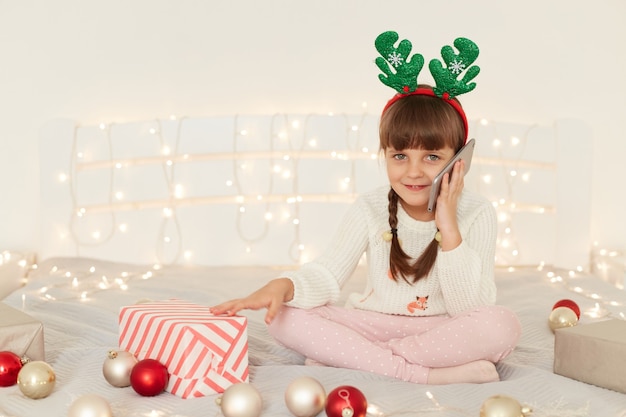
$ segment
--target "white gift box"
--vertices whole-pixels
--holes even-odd
[[[554,373],[598,386],[626,393],[626,321],[613,319],[604,321],[564,328],[556,329],[555,334],[554,359]]]
[[[22,311],[13,308],[0,302],[0,351],[9,351],[21,357],[25,357],[34,361],[45,361],[44,332],[42,323]]]

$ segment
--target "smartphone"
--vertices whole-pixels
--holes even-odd
[[[435,209],[436,201],[440,191],[441,183],[445,174],[447,173],[451,173],[455,163],[459,160],[463,160],[465,164],[463,175],[467,174],[470,168],[474,149],[475,147],[475,139],[470,139],[456,154],[445,166],[439,174],[433,179],[428,205],[428,211],[431,212]]]

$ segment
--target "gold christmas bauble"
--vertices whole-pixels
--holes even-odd
[[[22,393],[29,398],[34,399],[45,398],[51,393],[54,388],[56,380],[56,376],[51,366],[45,362],[41,361],[32,361],[25,364],[21,369],[18,375],[17,383]]]
[[[524,416],[521,404],[514,398],[504,395],[496,395],[485,400],[480,410],[480,417],[520,417]]]
[[[563,306],[554,308],[550,313],[548,321],[550,329],[554,332],[556,329],[575,326],[578,322],[578,318],[575,312],[571,309]]]

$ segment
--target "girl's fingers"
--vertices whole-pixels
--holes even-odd
[[[267,312],[265,316],[265,321],[267,325],[271,324],[271,323],[278,312],[279,309],[282,305],[282,303],[272,303],[267,307]]]
[[[460,160],[455,163],[449,183],[444,181],[444,184],[441,185],[443,190],[443,185],[447,185],[446,191],[452,193],[458,190],[460,191],[463,187],[464,183],[464,174],[463,176],[464,168],[464,161]]]

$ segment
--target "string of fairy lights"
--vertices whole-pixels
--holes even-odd
[[[345,124],[344,141],[337,140],[339,150],[323,151],[316,150],[317,140],[308,133],[309,120],[317,115],[309,115],[291,118],[287,115],[273,115],[267,137],[262,138],[267,148],[260,151],[243,151],[238,147],[250,137],[250,130],[241,124],[237,115],[233,119],[232,153],[179,154],[181,132],[186,118],[171,118],[178,123],[172,147],[167,144],[163,134],[162,119],[154,121],[155,127],[150,128],[150,133],[158,138],[161,155],[128,159],[114,159],[111,133],[116,124],[100,124],[107,154],[95,161],[85,160],[86,151],[78,148],[78,133],[80,128],[76,126],[72,148],[70,171],[59,176],[62,181],[69,183],[72,205],[69,233],[79,253],[81,247],[103,246],[117,233],[126,233],[129,224],[118,223],[116,213],[161,207],[162,218],[156,242],[155,257],[159,263],[172,264],[192,257],[192,251],[185,249],[177,208],[189,205],[231,204],[236,210],[235,228],[238,238],[246,243],[245,250],[250,254],[254,244],[266,239],[271,225],[277,218],[290,219],[293,231],[293,240],[288,249],[290,258],[294,263],[303,263],[310,259],[300,236],[300,207],[302,203],[315,201],[350,202],[356,197],[357,177],[354,164],[358,160],[371,160],[373,169],[379,162],[376,144],[361,144],[360,136],[366,114],[353,123],[347,115],[334,116],[342,118]],[[513,213],[523,211],[541,213],[553,213],[555,208],[548,205],[532,205],[516,203],[512,196],[516,181],[530,181],[529,172],[521,172],[522,168],[554,169],[554,165],[525,161],[520,158],[507,161],[502,152],[503,147],[497,124],[482,120],[475,123],[475,131],[481,135],[480,129],[490,128],[496,156],[492,158],[476,157],[473,165],[491,165],[503,170],[501,177],[505,179],[506,189],[501,197],[493,201],[499,216],[498,256],[497,263],[504,264],[513,263],[519,252],[512,225]],[[233,178],[226,183],[235,193],[185,197],[185,185],[176,181],[176,168],[185,163],[219,159],[230,160]],[[164,186],[168,193],[167,198],[125,202],[126,192],[115,189],[116,172],[122,169],[153,164],[162,166]],[[299,164],[305,159],[340,160],[349,164],[349,174],[337,180],[340,185],[334,192],[319,194],[299,192]],[[108,191],[103,202],[86,205],[79,203],[77,184],[82,172],[105,169],[108,180]],[[266,190],[248,193],[243,184],[243,178],[251,174],[247,163],[262,160],[268,161],[270,167]],[[261,231],[253,234],[245,230],[243,221],[251,205],[264,205],[265,211],[262,219],[255,219],[255,224],[262,224]],[[77,231],[77,223],[91,215],[104,213],[108,216],[89,235],[81,237]],[[288,191],[281,194],[275,190],[276,176],[288,184]],[[280,217],[270,209],[272,204],[287,203],[287,208]],[[528,131],[524,138],[511,137],[510,145],[523,148],[527,140]],[[481,177],[482,186],[488,186],[493,180],[493,173]],[[304,139],[293,140],[297,133]],[[280,142],[282,149],[274,144]],[[260,141],[256,135],[252,140]],[[293,145],[299,141],[300,147]]]
[[[103,291],[128,291],[136,282],[167,276],[167,272],[162,273],[163,266],[159,264],[144,267],[136,266],[130,270],[124,267],[112,268],[107,267],[104,273],[95,261],[94,265],[74,267],[56,264],[49,267],[47,271],[39,271],[50,278],[35,293],[22,293],[23,308],[26,309],[26,296],[49,301],[76,300],[87,302]],[[539,271],[547,282],[586,299],[593,307],[585,309],[582,314],[590,319],[615,319],[626,320],[626,305],[620,299],[618,291],[598,291],[595,285],[588,285],[589,273],[578,269],[565,269],[543,264],[533,267],[509,267],[501,269],[502,273],[515,273],[521,271]],[[20,277],[23,285],[26,284],[31,271],[39,269],[39,265],[31,255],[8,251],[3,251],[0,255],[0,268],[6,264],[13,263],[21,269]],[[599,278],[595,277],[591,281]]]
[[[96,161],[88,161],[83,157],[88,153],[77,149],[79,128],[75,130],[69,174],[64,173],[59,177],[64,181],[69,182],[72,199],[72,214],[69,227],[71,236],[77,248],[102,245],[108,242],[116,231],[124,234],[128,229],[127,223],[116,224],[116,213],[162,207],[163,219],[157,239],[155,255],[159,263],[168,264],[191,258],[192,251],[183,249],[183,236],[176,208],[191,205],[228,204],[234,206],[236,211],[235,227],[238,239],[246,243],[246,252],[252,252],[252,246],[266,238],[270,227],[278,219],[292,222],[293,240],[288,250],[292,262],[301,263],[307,260],[307,254],[300,237],[300,205],[307,202],[351,202],[355,197],[356,177],[354,163],[358,160],[377,160],[377,152],[360,144],[360,134],[364,115],[353,124],[346,115],[333,116],[344,122],[344,143],[339,146],[340,150],[316,150],[317,142],[316,137],[308,135],[309,121],[317,115],[290,118],[286,115],[274,115],[267,136],[262,138],[266,147],[261,151],[246,151],[238,148],[251,136],[250,129],[242,126],[238,116],[233,117],[232,150],[228,153],[180,154],[178,150],[181,132],[185,119],[176,119],[178,126],[173,146],[166,145],[160,120],[156,121],[157,126],[150,129],[150,133],[158,137],[161,147],[160,156],[125,159],[113,159],[111,149],[113,124],[100,126],[109,150],[108,155]],[[227,181],[227,185],[234,193],[217,194],[185,197],[185,185],[176,181],[176,168],[186,163],[213,160],[229,160],[233,177]],[[165,188],[168,192],[168,198],[124,202],[125,191],[115,190],[115,172],[121,169],[157,163],[163,167]],[[304,193],[299,190],[299,163],[307,159],[326,159],[343,161],[349,165],[349,174],[338,180],[339,185],[335,193]],[[92,170],[108,170],[109,192],[107,202],[86,205],[79,203],[76,184],[80,179],[80,173]],[[251,192],[245,189],[243,178],[250,175],[249,165],[259,161],[268,161],[270,166],[266,190]],[[109,214],[109,228],[104,233],[98,228],[82,239],[76,231],[77,221],[102,212]],[[262,229],[256,235],[245,230],[244,219],[250,206],[265,205],[265,211],[262,219],[255,219],[255,224],[262,224]],[[289,186],[281,193],[275,190],[276,176]],[[279,216],[270,209],[272,205],[283,205],[282,212]],[[300,137],[301,146],[295,147],[293,138],[297,133]],[[168,258],[163,254],[167,245],[173,255]],[[280,142],[282,150],[274,144]],[[257,135],[252,140],[260,141]]]

